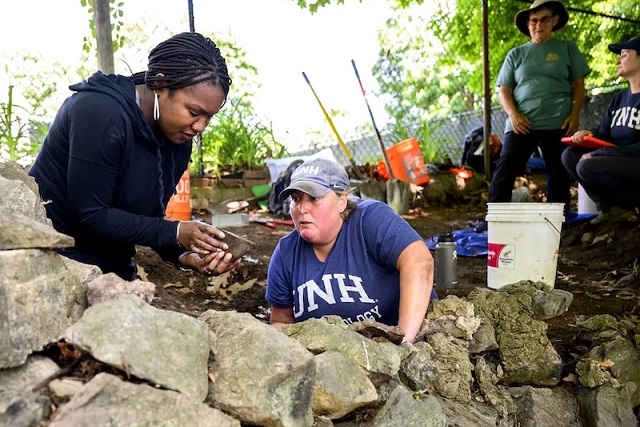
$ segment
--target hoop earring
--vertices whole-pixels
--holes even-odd
[[[156,92],[154,92],[154,104],[153,117],[155,121],[159,120],[160,116],[159,104],[158,99],[158,93]]]

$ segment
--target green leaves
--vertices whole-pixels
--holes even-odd
[[[284,146],[275,140],[271,124],[265,124],[255,117],[250,103],[242,99],[231,98],[228,102],[212,120],[211,126],[201,134],[203,160],[204,166],[215,171],[216,175],[220,176],[222,167],[231,167],[231,172],[240,171],[246,169],[258,169],[264,166],[267,157],[281,158],[287,154]]]
[[[319,0],[307,2],[306,0],[297,0],[297,5],[304,9],[307,7],[312,14],[318,11],[319,8],[325,6],[332,4],[344,4],[344,0]],[[361,2],[364,0],[358,0]]]
[[[125,33],[124,23],[123,19],[124,13],[124,2],[115,0],[109,0],[110,7],[111,25],[112,32],[111,32],[113,52],[115,53],[118,49],[124,47],[127,40]],[[80,4],[86,9],[90,16],[89,21],[89,26],[91,30],[91,37],[83,37],[83,51],[89,53],[93,50],[95,50],[96,40],[96,32],[94,16],[94,0],[80,0]]]
[[[380,95],[389,100],[385,108],[395,121],[392,126],[406,127],[407,122],[418,123],[463,112],[483,109],[484,94],[482,20],[482,2],[475,0],[461,0],[430,2],[396,0],[397,7],[387,22],[387,28],[379,34],[380,48],[379,58],[373,69],[373,73],[380,87]],[[637,24],[625,21],[624,17],[640,17],[640,2],[629,0],[611,2],[603,0],[578,0],[571,4],[570,19],[566,27],[554,33],[556,37],[574,41],[586,57],[593,71],[587,78],[587,87],[601,86],[615,81],[615,56],[606,49],[608,44],[628,39],[637,34]],[[508,50],[529,41],[514,27],[514,17],[518,11],[527,7],[526,3],[509,0],[489,0],[489,80],[492,86]],[[492,104],[498,104],[497,92],[492,90]],[[623,19],[613,19],[617,15]],[[597,13],[612,15],[608,17]]]
[[[14,86],[9,84],[7,102],[0,104],[0,159],[18,162],[21,161],[24,167],[30,161],[30,157],[36,154],[47,130],[47,124],[40,122],[34,122],[24,117],[29,117],[29,111],[22,107],[14,104],[13,95]]]

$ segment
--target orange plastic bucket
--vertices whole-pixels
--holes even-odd
[[[187,221],[191,220],[191,215],[190,184],[190,176],[188,168],[183,174],[176,187],[176,192],[170,199],[165,212],[165,218],[171,220]]]
[[[394,177],[400,181],[413,183],[417,185],[424,185],[429,183],[430,179],[426,165],[424,161],[418,141],[414,137],[396,144],[386,150],[389,161]]]

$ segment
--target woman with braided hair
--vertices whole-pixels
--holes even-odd
[[[75,238],[75,247],[59,250],[61,254],[81,262],[99,266],[104,273],[112,272],[129,281],[136,278],[136,269],[132,261],[136,245],[151,246],[166,260],[181,268],[193,269],[205,274],[220,274],[237,266],[238,261],[232,263],[221,230],[200,221],[172,221],[164,219],[165,209],[190,159],[193,137],[204,131],[212,116],[220,110],[226,100],[231,83],[224,58],[214,42],[198,33],[181,33],[160,43],[149,54],[147,71],[129,76],[104,74],[98,71],[86,80],[69,87],[75,93],[66,99],[57,113],[34,164],[29,172],[36,180],[49,217],[57,230]]]

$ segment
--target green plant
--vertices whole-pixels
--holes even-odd
[[[7,102],[0,104],[0,159],[19,162],[26,166],[39,150],[42,139],[47,130],[46,123],[29,119],[31,113],[25,108],[15,104],[13,99],[14,89],[14,85],[8,85],[8,93]]]
[[[13,57],[5,57],[5,62],[1,75],[6,78],[9,83],[7,87],[6,98],[2,97],[0,104],[0,159],[16,161],[24,166],[28,166],[32,162],[41,146],[48,129],[48,123],[51,117],[46,113],[57,107],[58,103],[56,97],[58,84],[68,79],[68,70],[56,62],[49,64],[41,58],[27,54]]]
[[[226,106],[214,117],[214,122],[201,136],[203,161],[205,168],[215,171],[216,175],[220,176],[223,168],[235,172],[246,169],[257,169],[263,167],[267,157],[279,158],[287,155],[286,147],[275,140],[271,124],[264,124],[254,116],[251,104],[241,99],[230,98]]]
[[[422,122],[421,127],[420,125],[416,132],[420,136],[416,138],[418,139],[423,157],[426,163],[433,163],[435,160],[439,150],[439,145],[435,143],[432,137],[432,131],[431,126],[429,122]]]

